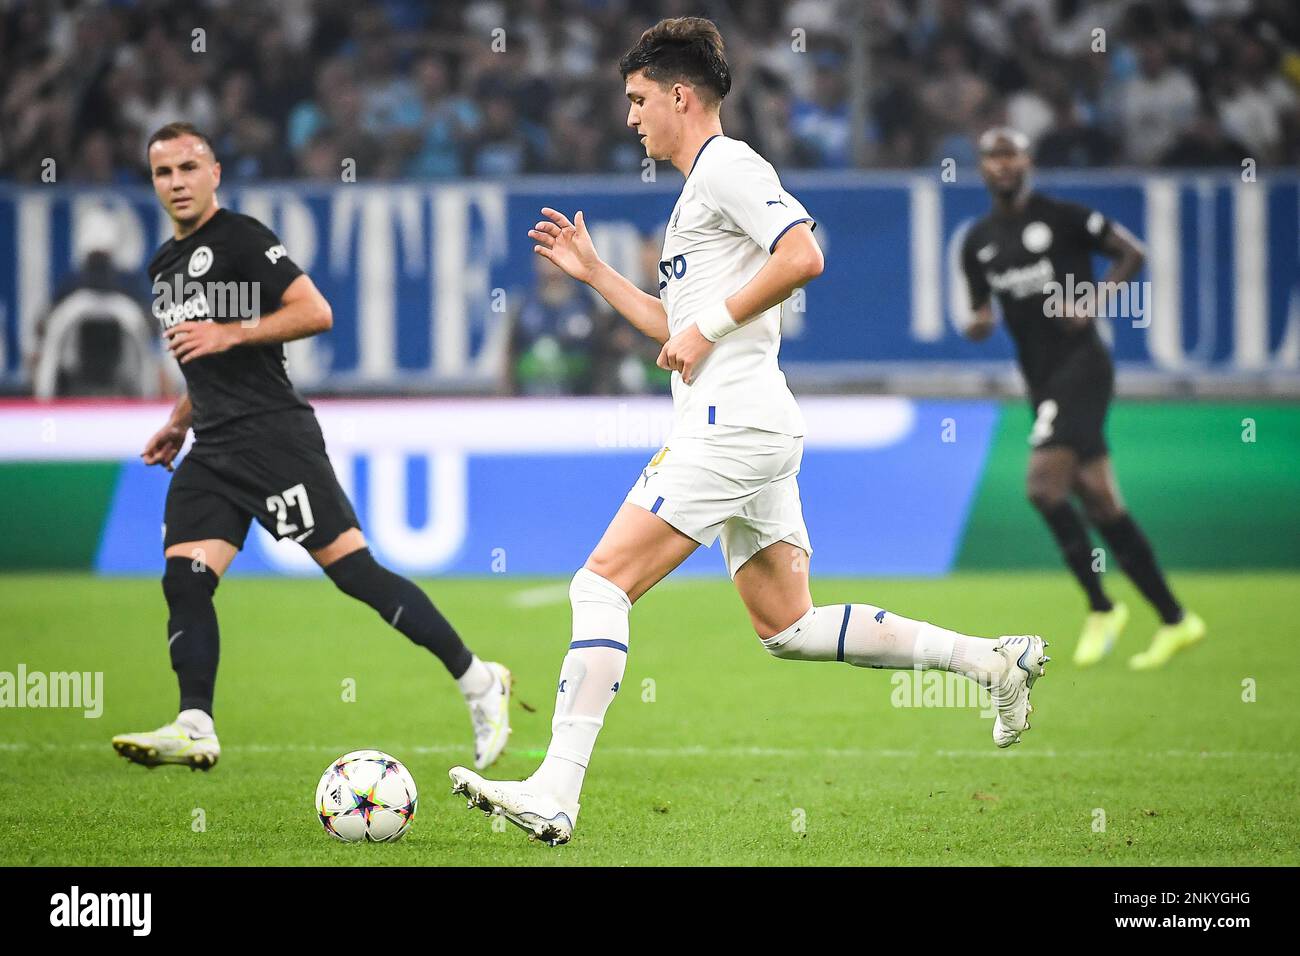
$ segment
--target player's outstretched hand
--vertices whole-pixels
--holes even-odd
[[[173,462],[184,443],[187,430],[169,424],[153,435],[149,440],[141,456],[146,465],[162,464],[168,471],[173,471]]]
[[[662,369],[679,371],[685,383],[689,386],[693,382],[699,365],[707,358],[713,347],[714,343],[705,338],[696,324],[692,323],[685,329],[671,337],[662,348],[656,364]]]
[[[572,277],[584,282],[589,282],[600,262],[585,223],[583,212],[578,210],[572,223],[563,213],[549,207],[543,207],[541,211],[546,220],[540,221],[528,232],[528,236],[535,241],[534,252],[546,258]]]
[[[167,346],[180,363],[184,364],[203,356],[223,352],[238,344],[236,323],[220,323],[213,321],[187,321],[178,324],[166,330]]]

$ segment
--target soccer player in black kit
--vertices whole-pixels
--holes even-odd
[[[418,586],[378,564],[367,547],[356,516],[332,469],[313,409],[293,388],[285,369],[283,343],[328,331],[332,323],[331,307],[272,231],[253,218],[221,208],[215,194],[222,173],[208,138],[187,123],[171,123],[153,133],[147,148],[155,194],[173,222],[174,236],[159,249],[148,267],[155,294],[154,312],[188,385],[166,425],[149,440],[141,458],[170,470],[192,426],[196,439],[171,478],[165,505],[163,589],[169,612],[166,640],[180,687],[180,714],[158,730],[113,737],[113,746],[121,755],[149,767],[171,763],[209,770],[221,755],[212,717],[219,644],[213,594],[255,519],[277,537],[300,542],[340,590],[375,609],[388,624],[436,655],[459,685],[471,713],[476,765],[495,762],[509,735],[510,672],[502,665],[478,660]],[[264,314],[250,315],[247,306],[259,302]]]
[[[1097,252],[1114,261],[1097,290],[1115,288],[1136,276],[1146,258],[1140,242],[1121,225],[1086,207],[1053,199],[1029,188],[1030,160],[1024,135],[1014,130],[995,127],[979,138],[981,174],[993,199],[993,210],[970,228],[962,247],[962,262],[974,313],[966,334],[975,341],[987,338],[996,325],[989,297],[995,293],[1016,348],[1034,416],[1027,481],[1028,498],[1047,523],[1069,567],[1087,595],[1091,608],[1073,658],[1080,667],[1095,664],[1110,651],[1129,618],[1126,606],[1109,601],[1094,563],[1089,532],[1070,498],[1077,496],[1087,517],[1110,547],[1112,555],[1163,620],[1149,649],[1130,658],[1129,667],[1141,671],[1161,666],[1180,650],[1202,639],[1206,624],[1178,603],[1160,570],[1150,543],[1123,504],[1104,436],[1104,421],[1113,392],[1114,368],[1086,300],[1060,296],[1060,290],[1085,289],[1093,282],[1092,255]]]

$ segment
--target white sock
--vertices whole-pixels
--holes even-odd
[[[1006,662],[994,652],[995,640],[968,636],[927,623],[902,617],[873,606],[856,604],[814,607],[786,630],[761,642],[775,656],[787,659],[822,661],[846,661],[856,666],[892,669],[941,669],[963,674],[983,684],[1004,670]]]
[[[456,681],[464,697],[469,698],[479,696],[494,688],[495,676],[491,669],[474,654],[469,667]]]
[[[187,709],[179,713],[176,722],[193,734],[199,736],[209,736],[215,733],[213,718],[202,709]]]
[[[553,734],[544,762],[529,780],[562,800],[577,801],[594,746],[606,712],[623,680],[629,638],[628,615],[632,605],[626,594],[614,584],[585,568],[576,573],[569,589],[573,612],[572,640],[562,666],[552,726]]]

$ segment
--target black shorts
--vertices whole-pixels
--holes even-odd
[[[298,411],[266,415],[254,434],[231,443],[205,445],[198,441],[178,466],[170,482],[165,506],[164,549],[178,543],[211,539],[224,540],[242,549],[251,521],[255,517],[276,539],[290,538],[311,551],[326,546],[349,529],[360,525],[327,457],[323,437],[313,412]]]
[[[1075,451],[1081,464],[1109,453],[1103,430],[1114,388],[1114,372],[1109,360],[1101,362],[1081,354],[1077,360],[1068,362],[1041,384],[1030,389],[1030,398],[1033,421],[1028,442],[1033,448],[1066,447]]]

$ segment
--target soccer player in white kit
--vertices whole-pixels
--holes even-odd
[[[529,233],[537,253],[596,290],[631,324],[663,345],[658,364],[673,371],[674,424],[665,446],[650,460],[569,589],[573,613],[572,640],[560,672],[551,743],[541,767],[524,781],[491,781],[461,766],[450,771],[454,791],[485,812],[499,812],[535,837],[552,845],[568,842],[578,815],[580,788],[604,717],[624,677],[631,605],[701,546],[721,538],[724,560],[764,647],[781,660],[841,661],[873,668],[937,668],[962,673],[988,687],[997,712],[992,733],[998,747],[1013,745],[1028,726],[1030,688],[1043,671],[1045,642],[1037,636],[974,638],[863,604],[813,605],[808,582],[809,535],[804,524],[797,482],[803,446],[804,420],[778,365],[781,305],[796,289],[822,273],[823,260],[809,212],[783,188],[772,166],[745,143],[724,136],[718,110],[732,83],[715,24],[699,17],[664,20],[646,32],[619,63],[630,105],[628,121],[653,159],[669,159],[687,178],[668,223],[661,262],[659,298],[642,291],[598,258],[580,210],[572,220],[551,208]]]

